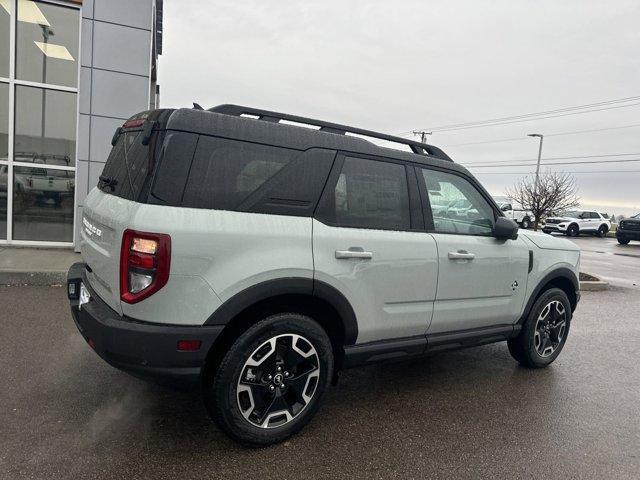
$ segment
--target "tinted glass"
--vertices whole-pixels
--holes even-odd
[[[18,79],[73,87],[77,86],[78,69],[79,10],[56,5],[26,0],[19,0],[18,5],[18,14],[16,48],[16,75]]]
[[[13,207],[13,239],[21,240],[71,242],[73,238],[73,225],[75,180],[73,171],[46,169],[14,166]]]
[[[598,213],[594,212],[590,212],[590,217],[593,219],[600,219],[600,217]]]
[[[7,173],[8,167],[7,165],[0,164],[0,239],[7,239],[7,193],[8,177]]]
[[[10,30],[12,1],[4,0],[0,2],[0,77],[9,78],[10,53]]]
[[[247,198],[281,170],[298,151],[282,148],[201,136],[192,164],[183,199],[183,206],[198,208],[206,208],[228,210],[237,209]]]
[[[98,183],[99,188],[105,192],[130,200],[138,201],[145,197],[148,192],[154,169],[156,145],[160,140],[160,133],[154,133],[151,137],[148,145],[142,145],[143,130],[126,130],[119,135],[117,142],[111,151],[102,173],[102,180]]]
[[[73,166],[75,162],[76,110],[76,94],[30,87],[17,86],[15,101],[16,114],[15,127],[15,150],[14,161],[36,163],[46,165]]]
[[[9,84],[0,83],[0,161],[7,160],[8,156],[8,137],[9,117],[8,113],[9,93]]]
[[[410,220],[409,197],[405,166],[397,164],[358,158],[346,157],[333,192],[334,218],[335,223],[341,226],[380,229],[406,230],[411,228]]]
[[[182,132],[177,132],[167,131],[164,140],[158,168],[154,176],[152,195],[162,203],[172,205],[181,205],[184,188],[198,140],[198,135]]]
[[[424,179],[426,184],[434,222],[434,231],[442,233],[451,233],[477,235],[491,235],[495,218],[493,208],[470,182],[460,176],[434,170],[422,169]]]

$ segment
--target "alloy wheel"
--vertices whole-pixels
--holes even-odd
[[[564,338],[566,331],[567,321],[566,310],[563,304],[557,300],[553,300],[544,307],[539,315],[535,325],[534,344],[536,351],[540,357],[545,358],[553,354],[561,344]]]
[[[253,351],[241,370],[237,385],[237,403],[243,417],[252,425],[262,428],[271,428],[280,427],[292,421],[308,406],[315,394],[320,375],[320,360],[316,349],[309,340],[298,334],[288,333],[275,336],[266,341]]]

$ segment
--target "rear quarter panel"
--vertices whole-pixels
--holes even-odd
[[[277,278],[295,277],[313,279],[311,218],[149,205],[140,205],[130,227],[137,230],[169,234],[171,238],[171,272],[169,282],[159,291],[147,299],[133,305],[122,303],[122,309],[125,314],[137,319],[161,323],[201,325],[224,302],[245,289],[259,283]]]

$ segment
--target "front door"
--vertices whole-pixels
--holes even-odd
[[[525,297],[529,258],[528,248],[523,239],[509,240],[498,240],[491,234],[496,214],[494,208],[475,185],[463,176],[434,169],[419,168],[419,178],[429,201],[427,207],[432,213],[432,234],[438,249],[439,267],[438,282],[433,317],[428,333],[441,333],[500,325],[511,324],[517,321],[521,313]],[[463,201],[469,202],[470,206],[464,213],[453,207]]]
[[[353,156],[338,156],[313,222],[314,280],[330,284],[345,296],[353,308],[358,322],[357,344],[380,340],[424,335],[431,319],[436,290],[438,265],[436,242],[430,234],[424,232],[418,192],[413,169],[391,161]]]

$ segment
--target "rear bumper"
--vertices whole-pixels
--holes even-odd
[[[138,377],[155,380],[159,383],[181,386],[193,385],[199,381],[206,357],[212,345],[224,326],[186,326],[164,325],[138,321],[120,315],[101,300],[88,283],[86,277],[86,264],[77,262],[69,269],[67,283],[76,284],[75,293],[79,292],[79,285],[81,281],[92,296],[90,301],[80,307],[76,295],[70,297],[71,312],[77,328],[85,339],[101,358],[111,365]],[[179,340],[201,340],[201,347],[196,351],[177,351],[177,345]]]

